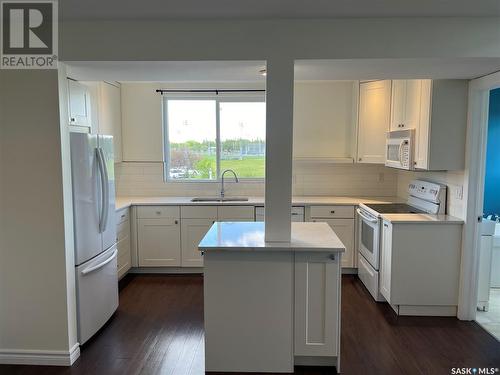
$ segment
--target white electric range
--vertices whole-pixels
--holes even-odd
[[[376,301],[385,301],[379,290],[379,276],[382,221],[379,215],[388,213],[393,214],[401,213],[404,214],[445,214],[446,208],[446,196],[447,186],[440,184],[422,180],[414,180],[409,183],[408,188],[409,197],[406,203],[368,204],[361,204],[357,210],[358,218],[358,276]]]

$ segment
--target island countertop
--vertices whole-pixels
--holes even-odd
[[[200,243],[198,247],[200,251],[215,251],[219,250],[232,251],[302,251],[325,252],[345,252],[345,246],[327,223],[303,222],[296,222],[292,223],[290,242],[265,242],[265,226],[264,222],[215,222]]]

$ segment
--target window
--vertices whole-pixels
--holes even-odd
[[[190,96],[164,96],[165,172],[166,179],[170,181],[202,180],[209,181],[218,181],[222,172],[226,169],[233,169],[240,179],[261,179],[265,177],[265,157],[266,109],[263,95],[221,94],[216,96],[198,95],[194,94]]]

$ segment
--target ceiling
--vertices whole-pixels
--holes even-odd
[[[474,78],[500,70],[500,58],[462,58],[458,59],[367,59],[345,60],[298,60],[295,64],[295,80],[350,80],[424,78],[445,79],[459,78],[464,79]],[[264,82],[265,78],[258,72],[265,67],[265,61],[205,61],[171,62],[68,62],[68,76],[78,80],[100,80],[124,82],[129,81],[156,82]]]
[[[498,0],[174,0],[84,0],[64,0],[61,4],[61,19],[66,20],[103,19],[155,19],[228,18],[321,18],[344,17],[400,17],[473,16],[500,16],[500,4]]]

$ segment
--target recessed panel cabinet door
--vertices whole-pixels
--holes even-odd
[[[392,256],[392,226],[389,222],[384,222],[383,225],[382,236],[380,277],[380,291],[382,295],[386,298],[387,302],[391,303],[391,278]]]
[[[139,266],[151,267],[158,266],[181,266],[181,238],[180,224],[178,219],[168,218],[162,219],[138,219],[138,244]]]
[[[357,162],[383,164],[385,163],[385,156],[386,134],[389,130],[390,119],[391,87],[391,81],[387,80],[382,81],[364,82],[360,84],[359,101],[358,136]]]
[[[324,219],[321,221],[327,222],[337,235],[342,242],[346,248],[345,252],[342,256],[341,266],[350,268],[355,267],[354,257],[355,225],[355,219]]]
[[[295,253],[295,309],[294,356],[334,356],[338,355],[340,327],[339,317],[340,291],[340,267],[338,254],[322,253]]]
[[[203,267],[203,257],[198,249],[198,244],[208,231],[214,222],[214,219],[182,219],[182,261],[181,263],[183,267]]]
[[[81,83],[70,79],[67,80],[68,83],[69,117],[69,125],[90,126],[90,95],[89,91],[87,87]]]

